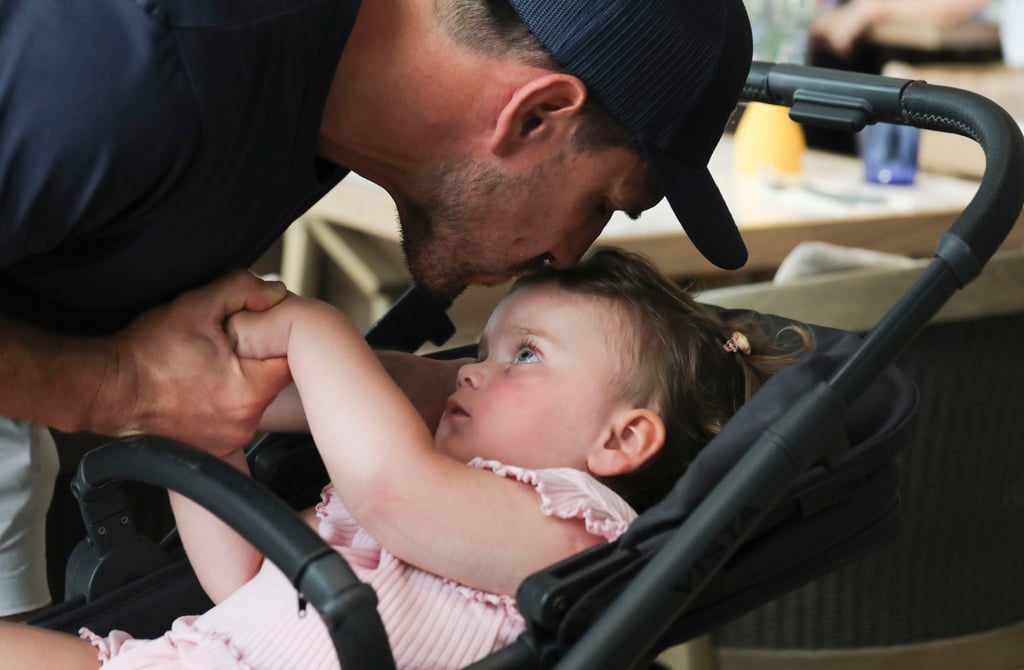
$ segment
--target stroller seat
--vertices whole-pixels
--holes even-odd
[[[702,647],[722,667],[796,667],[799,662],[819,667],[961,667],[1016,668],[1024,666],[1024,577],[1019,568],[1024,552],[1024,539],[1019,532],[1024,515],[1020,494],[1024,489],[1024,454],[1017,449],[1024,427],[1019,398],[1024,382],[1024,358],[1012,354],[1024,334],[1024,248],[1003,249],[992,257],[981,277],[954,296],[898,357],[896,365],[921,388],[915,430],[896,460],[900,470],[901,530],[896,542],[757,608],[719,628]],[[796,318],[842,318],[843,328],[859,331],[874,323],[894,292],[902,290],[927,261],[919,261],[915,267],[862,269],[815,276],[785,285],[750,285],[705,293],[703,299],[758,309],[784,308]],[[832,313],[837,303],[848,304],[851,309]]]

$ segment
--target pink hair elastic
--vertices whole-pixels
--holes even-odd
[[[737,331],[732,333],[728,339],[723,343],[723,349],[728,352],[733,353],[739,352],[745,355],[749,355],[751,351],[749,341],[743,333]]]

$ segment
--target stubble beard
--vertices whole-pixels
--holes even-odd
[[[485,251],[486,220],[479,210],[480,203],[497,203],[496,194],[508,191],[507,178],[494,168],[472,160],[460,160],[447,162],[435,169],[431,177],[432,193],[426,203],[408,202],[399,214],[402,246],[407,266],[414,280],[421,289],[438,299],[452,300],[464,291],[472,277],[500,272],[504,266],[499,263],[503,260]]]
[[[523,251],[516,252],[516,246],[528,242],[524,233],[496,230],[494,226],[515,225],[506,221],[496,223],[487,221],[488,212],[536,196],[538,186],[565,173],[566,153],[562,153],[536,165],[528,175],[510,176],[488,164],[468,159],[450,161],[438,167],[431,175],[432,193],[426,202],[406,201],[399,214],[402,246],[408,268],[416,283],[427,293],[443,300],[452,300],[464,291],[473,277],[510,277],[531,272],[542,266],[542,256],[522,257]]]

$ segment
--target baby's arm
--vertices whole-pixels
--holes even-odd
[[[492,592],[512,594],[525,575],[598,541],[579,524],[550,518],[539,512],[539,500],[532,488],[471,467],[437,452],[424,420],[387,373],[351,322],[327,304],[292,296],[267,313],[239,313],[229,321],[240,357],[286,356],[315,441],[336,489],[346,507],[367,531],[399,558],[440,575]]]
[[[431,430],[437,426],[447,397],[454,386],[455,375],[459,368],[473,359],[439,360],[398,351],[381,350],[373,352],[390,376],[414,405]],[[259,423],[259,429],[263,431],[286,432],[309,432],[309,428],[299,395],[294,384],[290,384],[277,396],[264,413]]]
[[[181,539],[190,562],[204,591],[216,605],[254,577],[262,565],[263,555],[246,540],[211,512],[186,497],[170,490],[169,497]],[[239,450],[222,458],[226,462],[248,475],[248,466],[243,452]],[[302,522],[315,529],[319,522],[316,517],[315,508],[309,508],[298,515]]]
[[[211,512],[184,496],[169,490],[169,497],[181,540],[200,583],[206,593],[214,603],[218,603],[252,578],[260,568],[263,556],[255,548]],[[248,469],[243,451],[239,450],[223,457],[225,461],[248,475]]]

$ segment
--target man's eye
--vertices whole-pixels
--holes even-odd
[[[539,360],[534,350],[528,347],[521,347],[517,352],[514,358],[514,362],[517,364],[524,363],[531,363]]]

